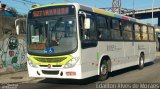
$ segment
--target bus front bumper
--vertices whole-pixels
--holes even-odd
[[[80,65],[76,65],[72,68],[65,68],[61,67],[59,68],[55,67],[57,68],[51,67],[52,68],[46,67],[39,67],[41,66],[34,67],[30,66],[28,62],[27,64],[29,77],[40,77],[49,78],[53,78],[68,79],[82,79],[81,76],[81,67]]]

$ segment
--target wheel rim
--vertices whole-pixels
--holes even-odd
[[[143,57],[141,57],[140,64],[140,66],[143,66],[144,62]]]
[[[101,75],[105,75],[107,72],[107,66],[103,64],[101,67]]]

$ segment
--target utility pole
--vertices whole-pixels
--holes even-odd
[[[154,4],[155,0],[152,0],[152,25],[154,25],[154,20],[153,22],[154,17],[153,8],[154,8]]]
[[[135,18],[135,5],[134,7],[135,3],[134,0],[133,1],[133,8],[132,13],[132,17]]]
[[[121,0],[112,0],[112,12],[121,14]]]

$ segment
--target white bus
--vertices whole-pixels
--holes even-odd
[[[142,23],[138,20],[133,18],[113,13],[107,11],[78,4],[79,3],[63,3],[59,4],[51,4],[40,6],[34,6],[32,10],[29,11],[27,21],[27,31],[28,67],[29,76],[32,77],[58,78],[65,79],[82,79],[98,75],[100,80],[104,80],[108,77],[108,73],[113,71],[132,66],[138,65],[141,70],[144,66],[144,63],[149,62],[154,60],[155,56],[156,49],[155,36],[155,32],[153,27],[146,24]]]

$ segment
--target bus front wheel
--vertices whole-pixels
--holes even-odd
[[[100,74],[98,78],[98,80],[103,81],[107,79],[108,77],[108,76],[109,70],[108,72],[109,68],[108,70],[109,66],[108,61],[104,60],[103,60],[100,65]]]

